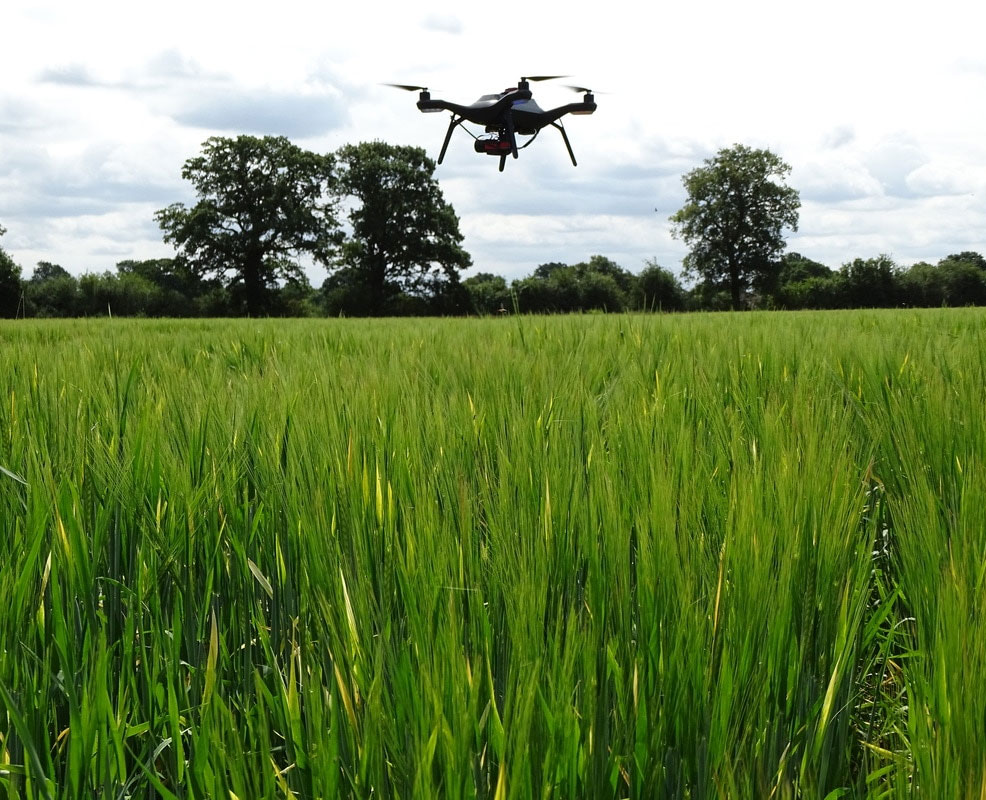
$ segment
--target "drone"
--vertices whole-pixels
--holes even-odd
[[[567,77],[563,76],[530,76],[521,78],[516,87],[510,87],[499,93],[483,95],[471,105],[462,105],[439,99],[433,99],[427,87],[401,84],[385,84],[402,90],[420,92],[416,108],[425,113],[449,111],[452,116],[437,163],[442,163],[452,135],[456,128],[467,122],[484,127],[486,133],[477,135],[463,127],[474,139],[475,152],[499,157],[499,170],[503,172],[508,154],[517,159],[519,151],[530,145],[543,128],[550,126],[560,131],[573,165],[577,164],[567,133],[560,121],[565,114],[591,115],[597,108],[592,90],[577,86],[567,86],[573,91],[583,94],[582,101],[544,110],[534,100],[529,83]],[[517,135],[531,137],[520,146],[517,141]]]

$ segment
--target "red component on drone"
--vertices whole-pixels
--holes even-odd
[[[475,152],[486,153],[492,155],[500,155],[510,153],[512,148],[510,140],[505,139],[477,139],[474,143]]]

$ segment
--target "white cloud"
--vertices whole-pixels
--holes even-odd
[[[879,180],[873,176],[856,157],[833,155],[822,155],[811,161],[794,167],[790,184],[799,191],[802,200],[808,200],[826,204],[837,204],[862,198],[883,195],[883,187]]]
[[[347,108],[335,95],[322,92],[282,92],[267,90],[245,90],[237,87],[199,92],[191,97],[171,98],[168,103],[173,109],[169,113],[177,123],[190,127],[222,132],[228,135],[243,133],[262,135],[278,135],[303,139],[321,135],[343,126],[347,120]]]
[[[972,169],[961,163],[947,159],[922,164],[907,175],[906,182],[910,190],[917,195],[927,197],[950,195],[972,194],[986,187],[985,169]]]
[[[427,30],[449,34],[458,34],[462,33],[464,29],[464,25],[462,21],[457,15],[449,13],[431,13],[426,15],[422,23],[423,27]]]
[[[849,144],[854,141],[856,135],[852,125],[844,124],[835,127],[828,131],[823,138],[822,142],[824,147],[832,149],[839,149]]]

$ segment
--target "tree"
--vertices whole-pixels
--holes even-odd
[[[317,315],[317,305],[318,295],[305,274],[301,274],[299,277],[287,280],[277,293],[277,311],[279,315],[291,317],[312,317]]]
[[[938,262],[937,267],[942,286],[945,302],[950,306],[979,305],[986,304],[986,258],[974,251],[964,251],[957,254],[951,254]]]
[[[903,302],[909,306],[922,307],[937,307],[945,304],[945,296],[941,273],[938,268],[927,262],[922,261],[914,264],[900,275],[900,280]]]
[[[229,288],[236,295],[241,295],[249,315],[267,314],[274,304],[277,281],[301,278],[300,257],[305,254],[324,265],[330,263],[340,239],[338,226],[333,157],[300,149],[284,137],[242,135],[235,138],[213,137],[204,142],[202,155],[185,161],[181,177],[192,182],[199,200],[191,209],[177,202],[155,214],[167,242],[173,243],[189,266],[200,274],[224,278],[232,272]]]
[[[713,289],[728,289],[732,308],[739,308],[750,289],[762,283],[769,284],[774,276],[778,258],[784,247],[782,232],[786,227],[796,231],[800,201],[797,191],[783,183],[790,172],[791,167],[770,151],[738,145],[720,150],[714,158],[706,159],[703,166],[690,171],[682,179],[688,195],[687,203],[671,217],[673,235],[684,240],[692,249],[683,262],[688,276],[701,277]]]
[[[621,312],[627,310],[627,296],[613,275],[603,272],[587,271],[579,275],[578,283],[580,308],[585,311],[594,310],[613,312]]]
[[[844,264],[841,269],[848,306],[856,308],[884,308],[896,306],[902,300],[901,270],[889,255],[882,254],[874,258],[866,259],[858,258]]]
[[[654,260],[647,260],[647,265],[638,276],[638,281],[642,297],[643,309],[650,310],[677,311],[683,309],[685,300],[684,292],[679,280],[671,271],[662,267]]]
[[[0,318],[7,317],[11,318],[16,316],[21,302],[22,292],[21,269],[4,250],[0,247]],[[6,229],[0,226],[0,238],[6,233]]]
[[[514,280],[511,284],[511,294],[516,300],[517,309],[523,313],[544,313],[559,310],[556,296],[557,292],[555,283],[547,279],[531,276]],[[569,266],[564,269],[569,270]]]
[[[945,302],[951,306],[981,305],[986,304],[986,270],[978,266],[974,260],[966,260],[954,255],[940,261],[937,267],[943,290]]]
[[[535,269],[531,277],[542,279],[548,279],[557,271],[561,269],[567,269],[569,265],[561,262],[548,262],[540,265]]]
[[[846,285],[842,273],[828,270],[828,274],[813,275],[781,284],[774,295],[775,306],[786,309],[827,309],[844,307],[846,303]]]
[[[205,315],[216,316],[230,313],[226,304],[215,305],[216,294],[223,291],[220,282],[217,278],[206,280],[190,266],[186,259],[161,258],[142,260],[127,259],[116,263],[117,272],[122,281],[132,281],[139,278],[151,283],[155,290],[148,299],[149,306],[142,311],[148,316],[183,317]]]
[[[577,311],[623,311],[641,304],[640,288],[637,277],[606,257],[594,254],[586,261],[571,266],[558,262],[550,262],[539,265],[530,276],[513,282],[511,289],[520,310],[525,313],[563,313]]]
[[[811,278],[826,278],[831,277],[834,271],[825,265],[796,252],[786,253],[780,258],[778,276],[780,285],[804,281]]]
[[[939,268],[947,263],[964,263],[969,264],[981,270],[986,271],[986,258],[980,253],[973,251],[964,251],[957,254],[951,254],[939,261]]]
[[[816,308],[831,306],[838,303],[839,274],[823,264],[795,252],[783,254],[779,260],[773,283],[769,291],[773,307],[789,309]]]
[[[516,299],[518,309],[523,313],[564,313],[576,311],[582,308],[582,284],[580,272],[574,267],[562,264],[554,264],[550,270],[544,270],[542,264],[532,275],[513,281],[511,285],[511,293]]]
[[[621,296],[608,298],[604,305],[609,310],[624,310],[629,307],[638,307],[642,301],[637,276],[622,267],[607,257],[598,254],[591,256],[587,262],[581,262],[575,265],[575,269],[581,276],[584,283],[587,279],[598,282],[598,277],[605,276],[615,282]],[[593,305],[586,300],[586,294],[584,289],[583,294],[584,307],[602,307],[602,305]]]
[[[70,277],[70,273],[60,265],[45,261],[38,261],[29,282],[36,283],[44,281]]]
[[[344,277],[352,284],[347,289],[363,298],[366,306],[362,313],[385,314],[402,293],[411,296],[430,296],[447,293],[448,284],[458,284],[459,271],[471,265],[471,259],[460,245],[463,238],[452,206],[447,203],[433,174],[436,165],[421,148],[393,145],[376,141],[344,146],[337,153],[340,169],[339,179],[341,192],[357,201],[348,216],[352,233],[343,246],[338,265]]]
[[[499,313],[501,309],[511,310],[512,304],[508,287],[505,279],[501,276],[483,272],[472,276],[461,282],[468,293],[471,309],[476,313],[482,315]]]
[[[29,280],[24,284],[25,306],[25,315],[35,317],[71,317],[79,314],[79,288],[77,279],[70,274],[62,277],[55,277],[40,281]]]

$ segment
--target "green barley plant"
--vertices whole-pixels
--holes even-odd
[[[688,798],[986,797],[986,699],[980,685],[986,670],[986,418],[986,313],[961,310],[535,317],[458,320],[17,321],[0,327],[0,798]]]

